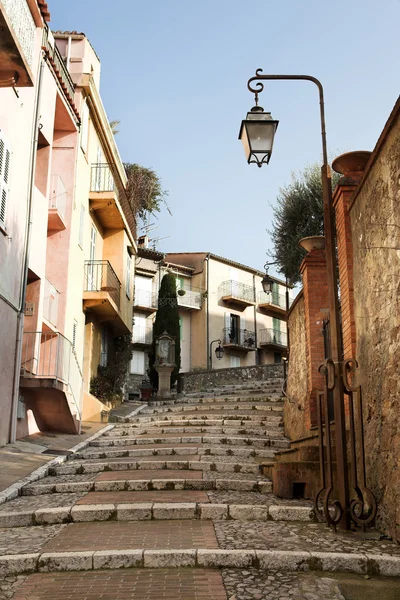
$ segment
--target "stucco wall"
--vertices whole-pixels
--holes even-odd
[[[285,402],[284,407],[284,415],[285,433],[291,439],[296,439],[309,434],[305,424],[304,413],[307,394],[307,364],[305,310],[303,293],[301,291],[289,315],[290,355],[288,370],[287,392],[288,398]]]
[[[400,117],[398,116],[380,150],[375,161],[350,210],[354,256],[354,282],[355,316],[357,339],[357,357],[360,367],[363,390],[367,478],[378,500],[378,526],[400,541],[400,380],[399,375],[400,353],[400,296],[399,292],[400,218]]]
[[[207,371],[184,373],[180,373],[181,386],[181,390],[185,392],[199,391],[210,388],[224,385],[235,384],[241,384],[253,381],[263,381],[272,378],[283,377],[283,365],[264,365],[262,366],[254,366],[235,368],[230,368]]]

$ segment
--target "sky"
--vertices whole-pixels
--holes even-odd
[[[84,31],[102,61],[101,94],[109,119],[121,121],[116,139],[123,161],[136,163],[155,169],[168,193],[168,203],[173,217],[165,209],[154,222],[157,227],[149,236],[158,239],[157,248],[165,252],[208,251],[259,269],[269,260],[272,246],[268,230],[272,228],[273,208],[280,188],[290,183],[292,173],[301,171],[306,165],[321,161],[321,142],[317,88],[309,82],[267,82],[259,102],[279,123],[270,164],[261,168],[247,164],[238,135],[241,121],[254,104],[253,96],[247,89],[247,82],[259,67],[266,73],[311,75],[320,79],[324,87],[328,152],[332,159],[344,152],[373,149],[399,93],[399,44],[400,0],[337,0],[333,3],[322,0],[199,0],[49,0],[52,29]]]

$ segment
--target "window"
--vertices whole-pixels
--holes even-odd
[[[239,367],[240,367],[240,357],[230,355],[230,367],[234,368]]]
[[[133,351],[130,368],[130,373],[133,374],[137,374],[144,375],[145,373],[146,368],[145,361],[145,353],[140,351]]]
[[[126,295],[129,300],[130,298],[131,276],[131,258],[129,254],[130,253],[127,253],[127,257],[126,274]]]
[[[101,339],[100,360],[100,366],[105,367],[107,366],[108,360],[108,341],[106,329],[103,328],[101,332]]]
[[[179,323],[180,337],[181,342],[183,338],[183,321],[182,317],[179,317]]]
[[[279,364],[282,363],[282,355],[279,353],[275,352],[274,355],[274,362],[275,364]]]
[[[9,194],[9,181],[10,173],[11,151],[10,147],[2,131],[0,129],[0,227],[6,229],[6,210]]]
[[[79,232],[78,243],[81,249],[83,249],[84,235],[84,230],[85,210],[85,209],[83,205],[82,203],[80,210],[80,215]]]

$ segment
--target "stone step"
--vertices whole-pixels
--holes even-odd
[[[239,425],[232,425],[230,421],[219,421],[213,420],[205,421],[199,420],[198,424],[194,421],[164,421],[151,422],[147,424],[133,424],[129,426],[124,426],[118,429],[113,430],[109,435],[105,435],[104,438],[117,438],[126,436],[130,434],[138,435],[155,432],[162,430],[178,433],[188,433],[192,432],[197,433],[208,432],[212,429],[214,432],[231,434],[238,433],[244,434],[248,432],[257,433],[264,436],[268,431],[275,432],[281,432],[281,423],[268,424],[268,429],[261,424],[252,424],[246,421]]]
[[[197,405],[195,406],[181,405],[158,407],[151,407],[143,409],[138,415],[130,418],[140,421],[150,415],[154,415],[174,413],[189,413],[195,415],[199,413],[210,414],[223,414],[234,415],[235,413],[246,414],[251,414],[258,412],[267,416],[271,412],[282,412],[283,408],[283,403],[278,403],[250,404],[240,404],[236,403],[228,404],[224,403]]]
[[[5,529],[12,528],[87,522],[122,521],[175,520],[198,519],[211,520],[270,521],[290,521],[310,523],[314,521],[314,514],[312,508],[304,506],[266,505],[214,504],[207,501],[201,502],[180,502],[176,501],[162,502],[140,501],[102,502],[102,497],[106,496],[108,492],[91,492],[88,496],[96,495],[101,498],[98,502],[91,504],[76,504],[72,506],[59,506],[52,508],[44,508],[33,510],[0,512],[0,527]],[[125,492],[130,495],[145,496],[151,492]],[[179,492],[180,496],[194,494],[203,492]],[[167,492],[155,492],[160,495]],[[168,492],[170,496],[177,492]],[[118,493],[123,498],[124,492]]]
[[[150,444],[154,445],[191,443],[195,444],[202,443],[209,445],[246,446],[257,448],[269,447],[284,448],[289,446],[289,442],[283,438],[271,437],[251,437],[244,435],[239,436],[211,435],[202,435],[204,436],[195,435],[179,436],[173,433],[167,434],[163,433],[156,437],[151,434],[144,434],[140,437],[130,437],[102,440],[96,440],[91,443],[89,447],[121,447],[125,446]]]
[[[46,478],[46,482],[33,484],[23,487],[22,496],[36,496],[48,494],[83,492],[137,491],[168,490],[198,490],[202,491],[211,490],[239,491],[256,492],[269,495],[272,491],[272,483],[264,479],[257,479],[256,475],[253,479],[244,479],[236,480],[233,475],[232,478],[223,478],[210,480],[202,479],[201,474],[197,475],[198,479],[186,478],[190,472],[182,470],[177,477],[176,471],[165,471],[172,474],[166,479],[164,473],[158,473],[155,479],[147,471],[142,475],[143,479],[132,478],[128,472],[116,473],[117,478],[106,480],[71,481],[57,484],[49,482],[52,478]],[[115,473],[107,473],[104,475],[114,475]]]
[[[160,461],[156,460],[152,461],[123,461],[85,462],[71,461],[67,464],[49,469],[49,475],[66,475],[96,473],[107,471],[134,470],[147,469],[173,469],[180,470],[184,469],[208,471],[223,472],[259,473],[260,469],[258,463],[222,462],[222,456],[215,461],[192,461],[174,460]]]
[[[258,403],[265,404],[272,403],[270,404],[283,403],[284,399],[281,394],[259,393],[255,394],[241,395],[242,396],[226,394],[215,396],[210,396],[204,395],[199,398],[181,398],[173,401],[167,400],[151,400],[143,410],[147,410],[154,407],[191,406],[215,404],[216,405],[225,403],[230,404],[248,404],[252,405]]]
[[[224,423],[233,425],[240,425],[246,422],[247,424],[252,423],[275,424],[282,423],[282,416],[279,414],[262,414],[254,412],[250,413],[237,412],[233,411],[229,414],[222,412]],[[177,420],[176,417],[171,414],[166,414],[163,419],[148,416],[140,417],[134,420],[128,422],[139,424],[151,423],[154,421],[164,420],[165,422]],[[181,415],[180,420],[193,420],[193,412],[186,415]],[[201,420],[208,420],[208,412],[200,413],[199,414]]]
[[[69,458],[72,460],[80,460],[127,457],[170,456],[192,455],[205,456],[230,456],[246,458],[256,457],[263,458],[269,458],[274,457],[278,449],[261,449],[245,447],[243,448],[236,447],[230,448],[206,445],[205,444],[192,447],[169,447],[171,448],[160,447],[156,449],[152,448],[136,448],[138,447],[117,450],[112,448],[105,448],[101,450],[95,450],[91,449],[83,452],[74,454]]]

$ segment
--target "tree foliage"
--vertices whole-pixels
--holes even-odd
[[[306,236],[323,235],[323,193],[320,167],[317,163],[306,168],[298,175],[292,174],[292,180],[290,184],[280,189],[280,193],[277,199],[277,203],[273,210],[274,217],[272,229],[268,232],[271,236],[274,245],[273,258],[277,262],[279,271],[285,275],[290,283],[295,284],[300,281],[300,266],[305,254],[304,250],[299,247],[299,241]],[[332,173],[332,184],[333,190],[341,176],[336,173]]]
[[[149,378],[154,388],[158,389],[158,374],[154,367],[155,357],[155,338],[166,331],[170,335],[175,338],[175,360],[176,366],[171,375],[171,386],[175,383],[178,377],[181,363],[180,336],[180,328],[178,307],[176,285],[176,279],[172,274],[168,273],[163,278],[161,284],[158,297],[158,308],[155,320],[153,326],[153,341],[149,356]]]
[[[129,202],[135,214],[142,219],[146,219],[146,213],[156,213],[160,211],[163,203],[169,212],[170,212],[166,199],[168,195],[167,191],[163,189],[160,179],[154,170],[143,167],[137,164],[128,163],[124,163],[128,181],[127,186],[127,194]]]

